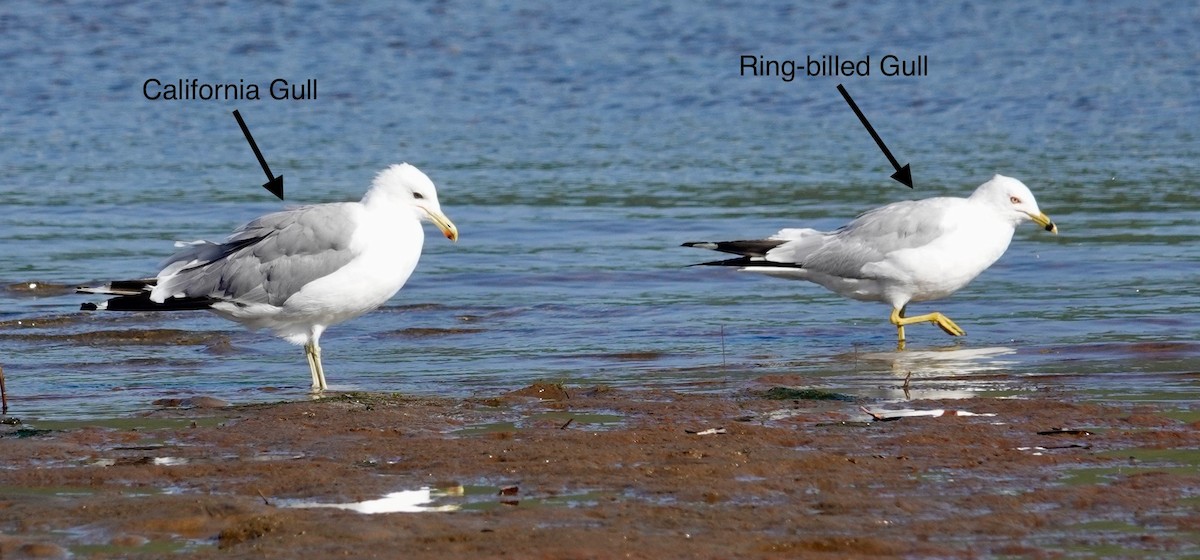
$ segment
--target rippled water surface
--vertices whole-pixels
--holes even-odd
[[[1160,401],[1192,409],[1200,396],[1200,164],[1200,55],[1200,8],[1188,5],[1064,3],[916,8],[906,3],[801,9],[773,2],[685,3],[670,7],[558,3],[449,2],[406,7],[286,2],[267,12],[235,1],[216,9],[177,7],[169,13],[142,4],[62,2],[0,6],[0,56],[5,68],[0,141],[0,352],[13,414],[46,419],[130,414],[168,396],[203,394],[240,402],[302,398],[310,381],[301,349],[203,313],[160,315],[81,313],[74,284],[151,275],[176,240],[213,239],[280,204],[258,186],[265,179],[230,112],[239,108],[276,174],[287,177],[288,204],[358,199],[377,169],[406,160],[430,174],[463,238],[453,245],[431,232],[419,270],[400,294],[374,314],[331,329],[321,341],[332,388],[449,395],[492,394],[537,380],[715,390],[766,375],[797,374],[812,385],[888,399],[1020,394],[1054,388],[1099,399]],[[688,240],[760,237],[786,226],[835,228],[863,210],[900,199],[966,194],[997,171],[1023,179],[1062,229],[1059,236],[1023,226],[1003,259],[956,296],[912,311],[942,310],[970,333],[958,341],[925,324],[909,328],[910,351],[896,354],[886,305],[846,301],[811,285],[688,266],[711,255],[678,245]],[[755,78],[738,76],[742,53],[781,59],[830,54],[878,57],[929,55],[928,78]],[[193,77],[212,82],[319,79],[319,98],[312,101],[146,101],[142,83]],[[899,160],[913,163],[915,191],[889,180],[890,166],[834,87],[843,82]]]

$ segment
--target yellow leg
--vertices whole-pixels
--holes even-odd
[[[321,355],[321,349],[318,343],[314,342],[313,346],[315,358],[319,389],[322,392],[327,389],[327,385],[325,375],[323,369],[323,365]]]
[[[322,392],[327,388],[321,360],[321,354],[319,345],[314,342],[305,345],[306,357],[310,366],[310,372],[312,376],[312,392]]]
[[[965,335],[965,331],[944,315],[938,312],[912,317],[903,317],[907,306],[897,309],[894,308],[890,318],[891,323],[897,327],[898,331],[898,346],[900,350],[904,350],[905,340],[904,326],[924,322],[929,322],[933,323],[944,331],[952,336],[961,336]]]

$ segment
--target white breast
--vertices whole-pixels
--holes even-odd
[[[994,213],[967,206],[961,211],[947,216],[947,233],[928,245],[896,252],[887,259],[900,280],[907,280],[895,283],[889,290],[889,299],[905,298],[911,301],[925,301],[946,297],[964,287],[1003,255],[1011,240],[1014,230],[1013,225],[996,217]]]
[[[405,284],[418,263],[423,245],[424,233],[419,222],[409,215],[387,216],[380,212],[363,211],[350,247],[357,255],[350,263],[333,273],[310,283],[285,302],[278,319],[289,318],[304,321],[314,321],[325,326],[342,322],[377,308],[393,296]]]

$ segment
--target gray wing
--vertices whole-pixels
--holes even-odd
[[[900,250],[917,248],[928,244],[942,236],[945,231],[943,216],[958,202],[952,198],[935,198],[918,201],[901,201],[866,212],[848,224],[826,236],[819,247],[811,248],[807,255],[798,260],[803,268],[844,278],[870,278],[872,274],[864,272],[864,267],[885,260],[889,254]]]
[[[208,297],[244,303],[264,303],[279,306],[306,285],[343,267],[356,256],[350,249],[350,242],[356,226],[351,218],[352,203],[338,203],[302,207],[262,216],[235,231],[224,243],[197,242],[168,259],[158,277],[157,295],[161,289],[162,297]]]

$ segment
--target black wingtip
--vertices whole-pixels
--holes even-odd
[[[757,261],[753,261],[750,257],[739,257],[737,258],[704,262],[693,264],[688,266],[713,266],[736,267],[743,267],[752,265]]]
[[[210,309],[216,300],[208,298],[172,298],[160,303],[152,301],[149,296],[149,291],[135,295],[124,295],[111,298],[99,304],[90,302],[82,304],[80,309],[84,311],[95,311],[144,312],[171,311],[189,311]]]
[[[684,243],[683,246],[714,250],[721,252],[750,257],[765,257],[769,251],[785,243],[785,240],[777,239],[761,239],[757,240],[744,240],[711,242],[705,241]]]
[[[697,263],[688,266],[713,266],[747,268],[749,267],[758,268],[766,268],[797,269],[804,268],[802,264],[770,261],[757,257],[744,256],[737,258]]]

